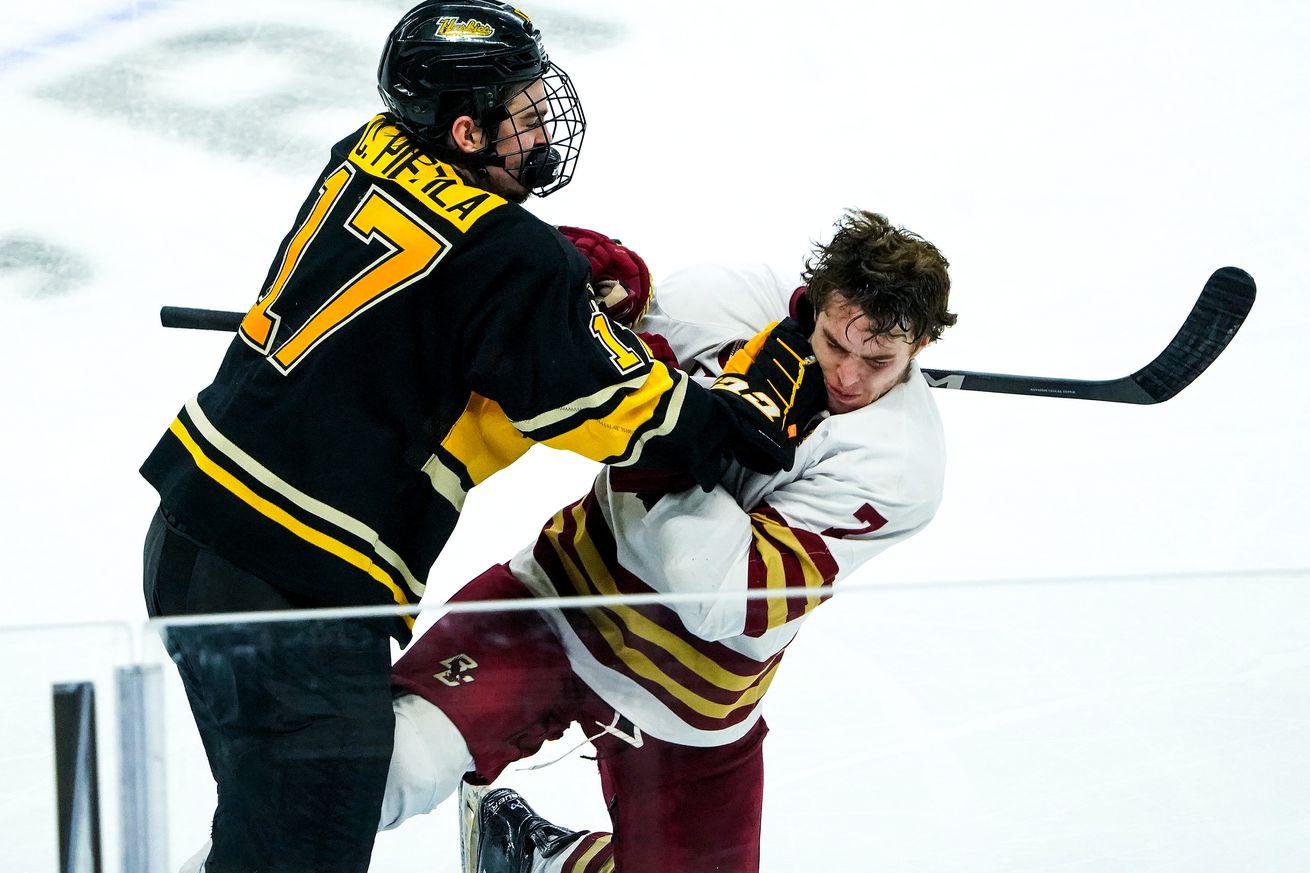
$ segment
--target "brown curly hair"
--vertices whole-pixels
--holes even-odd
[[[927,337],[936,342],[946,327],[956,324],[957,316],[948,310],[950,284],[947,260],[934,245],[911,231],[892,225],[883,215],[863,210],[848,209],[836,224],[836,233],[828,244],[818,246],[806,261],[802,277],[808,289],[805,295],[817,314],[823,310],[834,292],[860,308],[869,319],[869,329],[875,335],[902,330],[914,344]]]

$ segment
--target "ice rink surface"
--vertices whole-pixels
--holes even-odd
[[[1310,868],[1310,601],[1307,546],[1310,406],[1302,374],[1310,301],[1301,267],[1309,240],[1310,14],[1298,3],[1016,2],[611,3],[550,1],[525,6],[578,86],[590,124],[577,180],[532,209],[548,221],[598,228],[634,247],[659,276],[700,260],[765,260],[791,273],[845,206],[876,209],[937,243],[951,260],[958,325],[922,357],[926,366],[1082,378],[1121,377],[1150,360],[1175,332],[1212,269],[1231,263],[1252,273],[1261,289],[1252,315],[1221,359],[1177,399],[1150,407],[939,391],[951,454],[946,499],[931,528],[863,569],[801,635],[769,697],[766,871],[1301,871]],[[5,625],[141,620],[139,546],[155,499],[135,470],[182,403],[210,379],[228,338],[159,328],[161,304],[247,309],[329,146],[379,110],[373,76],[383,38],[408,3],[389,0],[142,0],[70,0],[47,5],[1,0],[0,83],[5,208],[0,215],[1,384]],[[473,493],[463,522],[432,575],[432,603],[527,542],[550,513],[586,489],[593,466],[541,448]],[[176,711],[171,852],[181,861],[205,830],[207,775],[181,710]],[[521,778],[535,804],[573,827],[602,823],[589,763],[574,759]],[[374,870],[453,870],[453,823],[442,813],[381,838]],[[4,635],[6,699],[26,694],[39,639],[95,654],[85,635],[28,631]],[[0,795],[0,833],[27,833],[34,847],[51,826],[27,783]],[[27,873],[39,847],[0,868]],[[14,705],[3,733],[24,732]]]

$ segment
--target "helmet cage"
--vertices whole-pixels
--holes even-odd
[[[487,163],[504,166],[508,159],[517,155],[520,159],[516,170],[507,170],[518,182],[537,196],[545,197],[571,182],[580,154],[587,121],[570,77],[555,64],[548,62],[546,69],[540,80],[544,87],[544,97],[522,108],[517,115],[509,115],[507,105],[531,83],[515,88],[496,105],[482,115],[483,121],[478,125],[494,138],[483,152]],[[535,109],[548,141],[547,146],[523,147],[508,152],[500,150],[503,143],[517,141],[521,134],[530,134],[537,124],[521,127],[519,119],[530,108]]]
[[[537,112],[551,145],[525,149],[512,176],[541,197],[570,182],[580,151],[585,121],[572,81],[546,55],[539,32],[523,14],[499,0],[425,0],[409,12],[390,34],[378,70],[379,92],[391,117],[413,138],[423,143],[437,157],[475,169],[501,165],[515,153],[499,154],[495,146],[525,133],[514,124],[504,137],[502,123],[511,119],[505,105],[539,79],[545,86],[546,97]],[[448,139],[453,121],[468,115],[488,137],[486,148],[472,155],[454,148]]]

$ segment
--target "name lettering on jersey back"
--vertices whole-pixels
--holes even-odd
[[[398,183],[422,202],[464,231],[468,230],[479,218],[507,202],[499,196],[465,184],[448,165],[438,161],[410,143],[407,137],[383,116],[379,115],[370,122],[350,154],[350,161],[371,175]]]

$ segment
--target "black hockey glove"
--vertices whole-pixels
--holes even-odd
[[[711,386],[730,408],[737,422],[736,432],[729,445],[736,460],[749,469],[765,474],[790,469],[794,462],[795,446],[804,434],[804,426],[827,405],[822,376],[806,335],[795,321],[789,318],[769,325],[728,360],[723,373]]]

